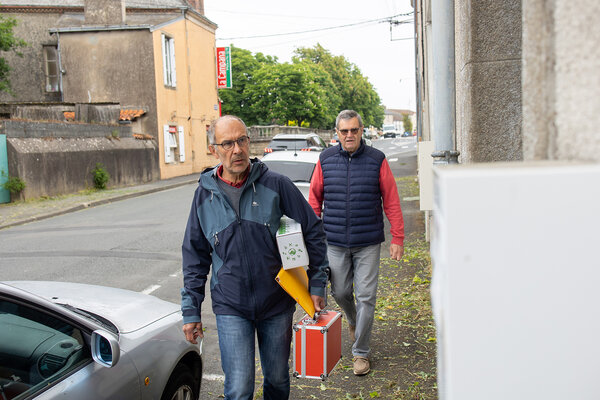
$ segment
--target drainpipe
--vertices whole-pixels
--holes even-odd
[[[432,37],[433,55],[432,59],[433,69],[433,105],[432,113],[434,125],[432,135],[435,151],[432,155],[435,164],[445,164],[458,163],[458,153],[455,146],[455,51],[454,0],[431,0],[432,24]]]

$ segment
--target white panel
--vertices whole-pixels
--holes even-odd
[[[420,194],[420,210],[433,210],[433,158],[431,155],[434,151],[434,141],[423,141],[418,143],[418,170]]]
[[[182,126],[178,126],[178,130],[179,148],[179,159],[180,163],[185,161],[185,156],[184,127]]]
[[[598,256],[598,228],[600,224],[600,165],[513,164],[434,167],[434,228],[431,251],[433,264],[432,299],[438,336],[438,384],[441,400],[531,400],[598,399],[597,379],[600,356],[600,320],[597,316],[600,302],[600,260]]]

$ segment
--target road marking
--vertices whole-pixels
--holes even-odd
[[[414,197],[406,197],[401,200],[405,201],[417,201],[421,198],[418,196]]]
[[[405,149],[410,147],[408,146],[402,146],[401,148]]]
[[[387,161],[389,162],[394,162],[398,161],[398,158],[392,158]]]
[[[142,291],[141,293],[146,294],[150,294],[161,287],[161,285],[151,285],[151,286]]]
[[[219,381],[224,382],[225,378],[224,375],[214,374],[203,374],[202,378],[205,380],[212,381]]]

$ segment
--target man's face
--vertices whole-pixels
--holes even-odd
[[[344,150],[351,154],[355,152],[359,148],[363,132],[363,128],[360,124],[357,117],[349,119],[342,119],[340,120],[336,129],[341,144]]]
[[[223,172],[222,176],[227,180],[234,182],[242,178],[249,165],[249,147],[247,141],[245,145],[241,146],[235,141],[248,134],[241,123],[234,119],[224,119],[215,125],[215,141],[216,145],[209,145],[210,152],[223,164]],[[218,145],[226,141],[231,141],[235,143],[232,148],[228,150],[223,149],[223,146]]]

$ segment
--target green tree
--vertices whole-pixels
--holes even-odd
[[[251,101],[250,109],[257,118],[259,124],[274,124],[287,125],[289,121],[293,121],[299,126],[307,122],[312,126],[318,126],[328,111],[326,104],[327,95],[325,90],[319,82],[327,77],[323,75],[319,76],[320,71],[310,64],[302,63],[293,64],[285,63],[283,64],[265,65],[255,73],[255,84],[246,89]]]
[[[295,52],[296,56],[292,59],[296,62],[305,61],[309,61],[321,66],[330,74],[336,89],[335,92],[340,99],[339,103],[332,101],[331,104],[337,109],[336,113],[344,109],[353,109],[361,114],[365,125],[372,125],[379,126],[383,123],[384,113],[384,107],[381,103],[381,99],[368,80],[355,65],[346,60],[344,56],[335,56],[319,44],[312,48],[298,48]]]
[[[403,121],[402,119],[404,130],[405,132],[409,132],[412,133],[413,129],[413,125],[409,115],[407,114],[403,114]]]
[[[17,24],[17,20],[11,17],[4,17],[0,16],[0,51],[4,52],[15,51],[17,55],[22,56],[18,49],[27,45],[25,41],[14,36],[13,29]],[[11,87],[9,77],[11,69],[4,57],[0,57],[0,91],[11,93]]]
[[[222,113],[236,115],[241,118],[249,125],[257,124],[257,120],[250,110],[250,102],[246,89],[255,83],[254,75],[256,71],[260,69],[262,65],[261,61],[271,62],[261,55],[258,59],[248,50],[242,49],[231,45],[232,81],[232,89],[219,89],[218,93],[222,103]]]

